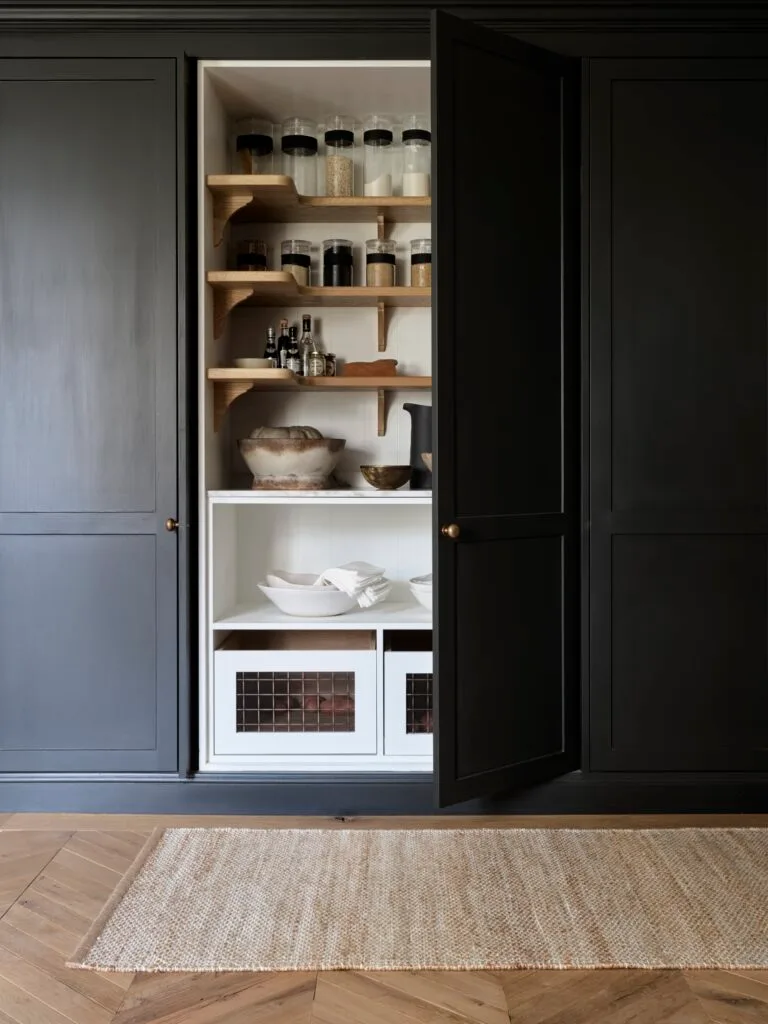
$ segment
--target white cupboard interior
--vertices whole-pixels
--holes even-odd
[[[432,614],[413,599],[407,580],[432,572],[431,491],[416,490],[376,491],[361,477],[361,464],[404,465],[410,461],[411,420],[403,403],[431,404],[431,313],[429,293],[400,291],[383,302],[336,305],[332,296],[261,297],[257,289],[225,309],[215,273],[230,270],[233,246],[243,238],[259,238],[269,245],[269,271],[279,270],[281,240],[305,238],[313,245],[310,286],[319,288],[323,239],[348,238],[355,244],[354,286],[365,286],[365,241],[383,234],[397,243],[397,286],[408,286],[410,240],[431,237],[431,207],[427,199],[398,214],[397,199],[379,205],[297,210],[295,222],[289,209],[242,207],[222,225],[211,179],[233,174],[231,135],[235,118],[251,115],[276,123],[296,115],[321,123],[330,114],[348,114],[360,125],[370,113],[429,115],[430,71],[428,62],[202,62],[199,67],[199,335],[200,689],[200,770],[432,770]],[[396,359],[398,377],[384,391],[297,387],[275,390],[220,380],[238,357],[263,356],[266,328],[284,318],[298,324],[307,311],[324,350],[344,361]],[[310,425],[346,442],[333,491],[252,491],[250,475],[236,444],[258,426]],[[258,587],[269,570],[316,572],[358,559],[384,567],[393,587],[384,603],[329,618],[304,619],[286,615],[265,599]],[[362,192],[357,166],[355,195]]]

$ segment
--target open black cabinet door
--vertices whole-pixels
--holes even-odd
[[[437,608],[435,642],[435,773],[440,806],[548,779],[578,767],[578,423],[577,238],[579,187],[577,70],[572,61],[435,11],[432,49],[434,153],[435,341],[435,581]]]

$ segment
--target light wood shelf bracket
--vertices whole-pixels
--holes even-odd
[[[213,297],[213,329],[215,338],[220,337],[223,332],[226,320],[231,311],[239,304],[249,299],[254,293],[254,289],[249,287],[233,288],[225,289],[215,289]]]
[[[223,243],[225,227],[233,215],[253,201],[253,192],[213,192],[213,240],[215,248]]]
[[[385,239],[387,234],[387,224],[383,214],[378,214],[376,219],[377,223],[377,237],[380,241]]]
[[[385,352],[387,348],[387,313],[385,304],[380,301],[377,305],[377,325],[378,347],[378,352]]]
[[[214,393],[213,428],[214,432],[218,432],[229,407],[241,396],[253,388],[253,382],[244,381],[242,382],[224,382],[215,384]]]
[[[387,414],[387,392],[383,389],[379,389],[377,395],[377,432],[379,437],[386,436]]]

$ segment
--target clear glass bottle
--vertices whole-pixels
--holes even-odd
[[[430,196],[431,154],[431,133],[428,120],[420,115],[410,115],[405,121],[402,132],[402,160],[403,164],[402,183],[402,196]]]
[[[290,118],[283,122],[281,142],[283,173],[293,178],[297,193],[305,195],[317,195],[317,160],[318,144],[315,123],[301,118]]]
[[[235,121],[233,140],[233,173],[254,175],[259,174],[270,174],[273,170],[274,129],[272,123],[253,117],[247,117]]]
[[[393,176],[394,137],[391,119],[382,115],[371,115],[366,121],[363,132],[364,166],[364,195],[378,197],[391,196],[393,192],[392,182]]]
[[[287,319],[283,318],[280,322],[280,334],[277,341],[278,353],[278,367],[283,369],[287,368],[288,353],[290,348],[290,339]]]
[[[292,239],[281,242],[281,269],[293,274],[299,286],[309,286],[310,282],[311,250],[311,244],[308,240]]]
[[[396,270],[395,241],[383,239],[373,239],[366,241],[366,285],[370,287],[391,287],[395,285]]]
[[[287,355],[287,368],[299,376],[301,373],[301,360],[298,342],[298,331],[296,326],[292,325],[289,329],[289,345]]]
[[[271,364],[273,368],[279,367],[279,358],[276,341],[274,327],[270,326],[267,329],[267,339],[264,354],[264,358],[271,360]]]
[[[330,197],[350,197],[354,195],[355,146],[354,119],[345,115],[337,115],[327,118],[324,137],[326,150],[325,155],[325,194]]]
[[[310,357],[314,344],[311,331],[311,325],[312,319],[311,315],[305,314],[302,317],[302,336],[299,344],[302,369],[301,373],[305,376],[310,376]]]
[[[416,239],[411,241],[411,256],[410,261],[411,265],[410,284],[414,287],[431,287],[431,281],[432,241],[430,237],[426,239]]]
[[[353,244],[350,240],[342,239],[328,239],[323,242],[323,285],[331,287],[352,286],[353,264]]]
[[[244,240],[237,243],[236,260],[236,269],[242,271],[267,271],[267,246],[264,241],[252,239],[254,240]]]

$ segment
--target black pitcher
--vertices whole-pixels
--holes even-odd
[[[410,489],[432,489],[432,472],[426,468],[421,454],[432,452],[432,406],[410,403],[405,403],[403,407],[411,416],[411,435],[410,456],[411,476]]]

